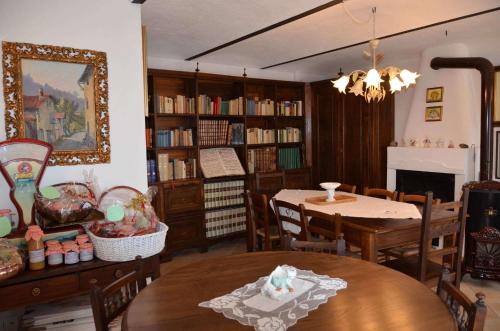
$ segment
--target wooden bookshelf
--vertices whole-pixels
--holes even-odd
[[[257,79],[201,73],[195,73],[150,69],[148,73],[149,103],[149,116],[145,118],[147,128],[151,129],[152,143],[147,149],[148,163],[157,162],[159,153],[169,153],[169,160],[176,159],[182,160],[197,159],[196,176],[192,178],[161,181],[157,178],[153,180],[148,175],[148,183],[158,185],[160,193],[154,203],[160,219],[166,222],[169,226],[165,256],[180,249],[198,247],[202,252],[211,244],[229,238],[244,235],[245,231],[238,223],[229,233],[207,237],[208,226],[206,217],[209,213],[218,211],[222,212],[242,207],[242,202],[218,207],[206,207],[205,184],[242,181],[245,189],[253,189],[255,185],[255,176],[249,172],[249,151],[261,149],[271,149],[276,170],[279,170],[279,154],[281,148],[296,148],[299,159],[299,165],[297,169],[284,170],[291,188],[306,187],[310,184],[310,169],[305,167],[305,88],[305,83]],[[199,157],[201,149],[229,147],[234,149],[246,173],[242,176],[230,176],[205,179],[200,168]],[[200,121],[227,121],[229,125],[240,122],[244,129],[243,144],[207,144],[201,140]],[[157,133],[161,130],[177,128],[193,129],[193,146],[158,146]],[[274,143],[248,144],[246,134],[247,128],[254,128],[274,130]],[[194,98],[194,113],[175,113],[176,106],[173,113],[160,113],[171,101],[161,97],[174,100]],[[278,143],[277,129],[296,128],[300,130],[301,142]],[[301,102],[301,116],[279,116],[278,105],[285,101],[289,103]],[[200,96],[205,96],[219,105],[219,110],[208,115],[208,100],[199,101]],[[236,100],[229,109],[238,112],[229,114],[221,113],[228,110],[228,100]]]

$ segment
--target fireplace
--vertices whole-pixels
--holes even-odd
[[[436,196],[444,201],[460,200],[462,186],[469,181],[473,181],[475,177],[474,162],[474,148],[429,148],[407,147],[388,147],[387,156],[387,189],[408,193],[422,194],[428,191],[432,191]]]
[[[454,201],[455,178],[454,174],[441,173],[422,171],[403,170],[399,169],[396,172],[396,190],[399,192],[405,192],[405,194],[416,194],[423,195],[428,191],[432,191],[434,195],[434,198],[438,198],[443,202]]]

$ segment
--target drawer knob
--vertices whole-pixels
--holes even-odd
[[[32,292],[32,296],[39,296],[41,292],[40,288],[36,287],[34,289],[33,287],[31,294]]]
[[[123,275],[123,271],[119,269],[115,271],[115,277],[117,278],[121,278]]]
[[[97,284],[98,280],[96,278],[92,278],[89,283],[93,285]]]

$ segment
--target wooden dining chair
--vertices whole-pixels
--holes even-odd
[[[272,198],[272,203],[274,208],[274,212],[278,226],[279,231],[281,240],[283,240],[285,233],[287,233],[294,238],[298,240],[306,241],[308,239],[307,228],[307,224],[301,216],[301,211],[300,207],[286,201],[275,199],[277,198]]]
[[[95,282],[90,282],[90,296],[95,326],[97,331],[121,330],[121,317],[130,303],[142,289],[146,287],[147,282],[144,273],[142,261],[139,259],[136,269],[103,288],[99,287]]]
[[[449,270],[449,265],[445,265],[438,283],[437,294],[444,303],[445,303],[458,326],[458,330],[465,331],[482,331],[484,327],[487,310],[485,302],[485,295],[480,292],[475,294],[476,298],[476,302],[473,302],[461,291],[457,287],[453,285],[454,278]]]
[[[464,189],[461,201],[436,205],[432,205],[433,196],[432,192],[427,192],[423,209],[422,222],[420,232],[419,253],[415,255],[387,261],[383,263],[386,266],[395,269],[415,278],[425,284],[431,287],[435,286],[441,273],[442,265],[434,262],[437,258],[441,258],[445,262],[451,260],[452,269],[455,275],[454,285],[459,288],[462,275],[461,268],[465,234],[465,224],[467,213],[469,189]],[[459,209],[458,216],[448,216],[456,219],[452,222],[433,226],[431,221],[434,214],[444,211],[449,214],[451,209]],[[448,245],[442,248],[432,248],[431,242],[433,238],[438,238],[442,236],[447,237]]]
[[[285,174],[282,170],[278,172],[272,172],[268,173],[262,172],[258,172],[255,174],[256,188],[256,192],[260,194],[266,194],[270,199],[278,192],[286,187],[286,181]]]
[[[399,201],[414,204],[420,206],[422,206],[425,202],[426,197],[425,195],[413,194],[407,194],[403,192],[399,192]],[[437,198],[432,200],[433,205],[440,204],[441,200]]]
[[[244,198],[246,207],[247,229],[247,233],[248,237],[247,242],[247,251],[255,251],[259,249],[268,250],[272,250],[273,243],[279,243],[281,239],[279,232],[278,226],[270,224],[269,214],[270,215],[269,205],[267,195],[263,194],[253,193],[247,190],[244,194]]]
[[[367,196],[384,199],[388,199],[391,200],[396,201],[397,197],[397,191],[390,191],[385,189],[364,187],[363,195]]]
[[[337,189],[339,191],[350,193],[356,193],[356,185],[351,185],[342,183]]]
[[[331,251],[335,251],[337,255],[345,255],[346,251],[346,244],[342,230],[342,217],[338,212],[332,215],[323,213],[312,209],[306,209],[304,205],[299,204],[301,218],[306,225],[307,242],[329,243],[335,248]]]

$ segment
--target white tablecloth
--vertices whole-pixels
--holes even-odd
[[[421,218],[421,214],[415,205],[401,202],[387,200],[360,195],[342,192],[336,192],[336,194],[354,196],[358,199],[355,201],[336,204],[322,205],[318,205],[305,202],[305,198],[319,196],[326,196],[326,191],[312,190],[293,190],[285,189],[273,196],[278,200],[282,200],[297,205],[303,203],[307,209],[311,209],[328,214],[332,214],[339,213],[343,216],[366,218],[393,218],[397,219],[416,218]]]

